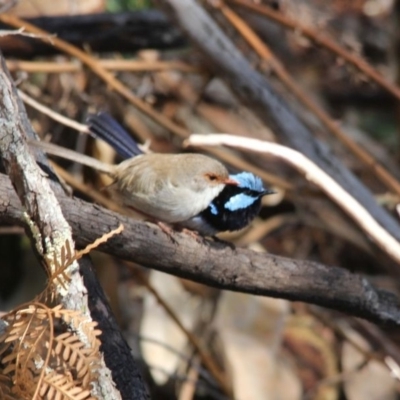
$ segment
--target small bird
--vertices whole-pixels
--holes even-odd
[[[108,114],[103,112],[88,117],[89,132],[95,137],[103,140],[113,147],[124,160],[119,165],[109,165],[89,157],[53,145],[40,142],[32,144],[51,154],[70,159],[94,168],[111,176],[114,181],[111,185],[117,192],[125,204],[144,215],[160,222],[174,225],[196,231],[203,236],[212,236],[222,231],[230,231],[242,229],[251,222],[260,210],[262,197],[273,192],[264,188],[261,179],[248,172],[231,175],[223,164],[208,156],[193,153],[177,154],[143,153],[136,142],[124,128]]]

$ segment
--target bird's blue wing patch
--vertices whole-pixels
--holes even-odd
[[[229,210],[233,212],[238,210],[240,209],[244,209],[250,206],[256,201],[258,200],[258,197],[250,196],[246,194],[242,193],[241,193],[234,196],[230,197],[230,199],[225,203],[224,208]]]
[[[214,215],[218,215],[218,210],[216,206],[212,203],[210,203],[209,208],[210,208],[210,212]]]

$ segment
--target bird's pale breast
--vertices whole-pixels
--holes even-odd
[[[165,222],[176,223],[190,219],[205,209],[209,204],[223,189],[223,184],[208,185],[203,187],[195,184],[196,179],[203,173],[205,156],[189,155],[183,155],[145,154],[123,162],[116,168],[115,184],[125,203],[148,215]]]

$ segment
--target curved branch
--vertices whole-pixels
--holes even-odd
[[[383,250],[400,265],[400,243],[382,227],[360,203],[319,167],[301,153],[287,147],[278,144],[251,138],[241,137],[225,134],[211,134],[207,135],[193,134],[185,143],[197,146],[207,146],[225,145],[271,155],[280,159],[291,165],[305,175],[306,179],[314,183],[323,191],[352,218],[365,233]]]

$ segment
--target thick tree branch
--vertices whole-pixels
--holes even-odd
[[[218,288],[311,303],[342,311],[354,316],[362,317],[374,322],[400,325],[400,312],[397,299],[393,294],[375,289],[366,279],[339,268],[325,266],[317,263],[290,259],[243,249],[233,249],[228,245],[210,241],[199,242],[184,233],[174,233],[174,241],[154,224],[137,221],[75,198],[58,197],[65,216],[73,230],[76,243],[80,246],[84,246],[92,242],[101,235],[123,222],[125,228],[122,233],[101,246],[102,250],[112,255],[128,260],[134,261],[148,267]],[[13,190],[7,177],[0,175],[0,222],[20,224],[23,219],[23,214],[20,203]]]

